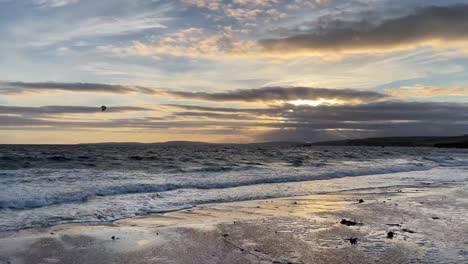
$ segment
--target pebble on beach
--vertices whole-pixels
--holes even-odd
[[[347,226],[351,226],[362,225],[364,224],[353,221],[345,219],[342,219],[340,222],[340,224],[346,225]]]
[[[351,237],[350,239],[349,237],[350,244],[354,245],[357,244],[358,240],[358,238]]]
[[[393,239],[394,235],[395,235],[394,232],[390,231],[387,233],[387,238],[389,239]]]

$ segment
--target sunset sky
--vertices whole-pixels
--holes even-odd
[[[380,136],[435,135],[460,135],[468,133],[468,1],[442,0],[203,0],[0,0],[0,143],[155,142],[177,140],[241,143],[267,141],[313,141]],[[100,105],[107,105],[108,111],[100,112]]]

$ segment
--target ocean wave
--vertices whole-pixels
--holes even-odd
[[[89,190],[74,192],[59,192],[52,196],[36,196],[25,198],[18,197],[0,200],[0,209],[27,209],[47,206],[65,203],[78,203],[85,202],[92,197],[119,195],[138,193],[153,193],[164,192],[181,189],[223,189],[244,186],[264,184],[295,182],[319,180],[348,177],[383,174],[399,172],[404,172],[426,170],[436,167],[434,165],[419,163],[408,163],[404,164],[392,164],[391,166],[379,167],[365,167],[347,168],[342,170],[327,172],[316,174],[304,172],[298,175],[289,175],[287,170],[276,177],[261,177],[262,174],[270,172],[266,170],[260,170],[256,173],[258,178],[232,181],[216,181],[208,179],[195,182],[188,182],[157,184],[148,184],[150,183],[138,184],[130,183],[118,186],[108,186],[93,188]],[[203,178],[203,174],[192,175],[192,178]],[[242,173],[238,172],[241,179]]]
[[[149,160],[156,160],[159,158],[155,156],[142,156],[136,155],[134,156],[130,156],[129,159],[138,161]]]
[[[91,199],[85,203],[69,204],[61,204],[49,207],[44,207],[25,210],[7,210],[0,218],[0,231],[15,230],[34,227],[46,227],[59,224],[74,223],[108,223],[119,219],[155,213],[160,213],[179,210],[204,204],[266,199],[301,195],[318,194],[341,191],[358,190],[365,190],[371,188],[379,188],[407,186],[419,186],[420,184],[454,182],[467,182],[468,176],[461,168],[453,168],[440,167],[429,170],[431,172],[417,171],[384,175],[386,176],[372,175],[352,178],[348,177],[321,181],[295,182],[234,187],[227,189],[182,189],[164,192],[159,194],[149,193],[139,193],[115,196],[104,196]]]
[[[72,159],[68,157],[64,156],[50,156],[52,157],[48,157],[47,159],[53,161],[61,161],[59,162],[71,161]]]
[[[448,167],[453,167],[468,166],[468,160],[460,159],[451,156],[445,155],[443,156],[424,156],[423,159],[434,162],[435,163],[439,166]]]
[[[385,185],[411,181],[425,182],[434,177],[443,180],[452,180],[458,177],[467,177],[468,157],[466,150],[418,148],[313,147],[307,148],[281,145],[275,146],[233,146],[215,145],[191,147],[182,146],[130,145],[120,146],[112,145],[92,146],[6,146],[0,150],[0,231],[36,226],[45,226],[63,223],[112,221],[116,219],[151,213],[169,211],[212,202],[226,202],[301,195],[356,188],[355,186],[374,187],[378,184]],[[406,172],[402,174],[386,174],[395,172]]]
[[[200,167],[192,167],[184,169],[181,169],[181,171],[186,172],[202,172],[200,173],[207,172],[207,173],[214,172],[212,173],[226,172],[237,171],[237,172],[241,171],[245,171],[255,169],[261,168],[262,167],[258,164],[254,164],[258,166],[250,165],[227,165],[223,166],[219,165],[211,165]]]

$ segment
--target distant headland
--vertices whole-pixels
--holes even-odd
[[[312,143],[309,145],[318,146],[385,146],[416,147],[429,147],[452,148],[468,148],[468,134],[461,136],[447,136],[443,137],[439,136],[424,136],[402,137],[383,137],[373,138],[353,139],[334,141],[328,141],[322,142]]]

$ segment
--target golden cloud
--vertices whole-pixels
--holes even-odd
[[[432,87],[417,85],[419,86],[406,86],[398,88],[387,89],[385,92],[389,95],[393,97],[405,99],[403,98],[428,98],[442,96],[468,96],[468,88],[458,88],[454,87],[450,88],[438,87]]]

